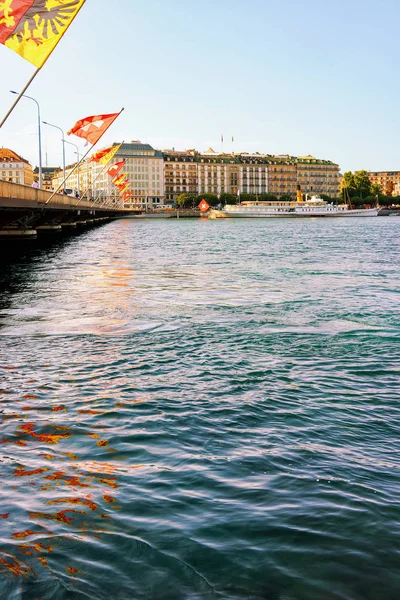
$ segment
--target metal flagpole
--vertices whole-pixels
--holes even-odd
[[[91,182],[92,190],[93,196],[94,194],[94,187],[93,187],[95,183],[108,167],[112,159],[103,167],[103,168]],[[85,195],[89,189],[89,187],[81,194],[76,206],[78,206],[83,199]]]
[[[64,180],[59,186],[53,193],[45,203],[47,205],[50,201],[59,190],[63,187],[64,187],[66,182],[92,150],[97,144],[104,135],[109,128],[123,111],[125,109],[123,108],[122,108],[118,115],[108,126],[104,131],[100,137],[96,142],[96,143],[91,146],[76,165],[73,168],[70,172],[65,178]]]
[[[9,110],[6,115],[3,119],[0,124],[0,129],[5,123],[19,102],[20,100],[24,95],[26,91],[29,87],[39,72],[40,72],[41,68],[38,68],[34,73],[16,99],[14,103]]]
[[[111,159],[105,164],[103,168],[98,174],[94,180],[93,179],[93,166],[90,162],[91,168],[91,187],[96,182],[99,177],[103,174],[105,170],[116,155],[124,142],[123,140],[119,146],[118,150],[117,151]],[[78,202],[76,205],[77,207],[83,199],[85,195],[88,191],[89,191],[90,187],[89,184],[85,191],[81,194],[80,195]],[[92,189],[92,192],[94,196],[94,189]]]

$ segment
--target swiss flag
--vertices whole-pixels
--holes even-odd
[[[125,162],[123,159],[122,161],[120,161],[111,166],[109,170],[107,172],[111,177],[115,177],[121,169],[124,166]]]
[[[199,207],[201,212],[205,212],[206,211],[210,208],[210,205],[206,202],[203,198],[198,206]]]
[[[67,133],[69,135],[73,134],[86,140],[93,145],[96,144],[105,132],[119,115],[121,113],[114,113],[112,114],[106,114],[87,117],[78,121]]]

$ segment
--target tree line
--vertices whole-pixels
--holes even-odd
[[[400,204],[400,196],[393,196],[394,186],[391,181],[385,190],[382,190],[379,184],[370,182],[368,171],[364,170],[353,172],[349,171],[344,173],[343,178],[341,195],[342,200],[356,207],[368,205],[373,206],[377,204],[381,206],[388,206]]]

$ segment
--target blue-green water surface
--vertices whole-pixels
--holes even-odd
[[[400,343],[400,218],[279,220],[121,220],[51,244],[36,243],[19,250],[1,247],[0,302],[0,410],[0,598],[7,600],[89,599],[102,600],[398,600],[400,596]]]

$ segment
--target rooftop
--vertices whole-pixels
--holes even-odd
[[[8,162],[13,161],[23,162],[29,165],[31,165],[30,164],[28,160],[22,157],[12,150],[7,148],[1,147],[0,150],[0,161]]]

